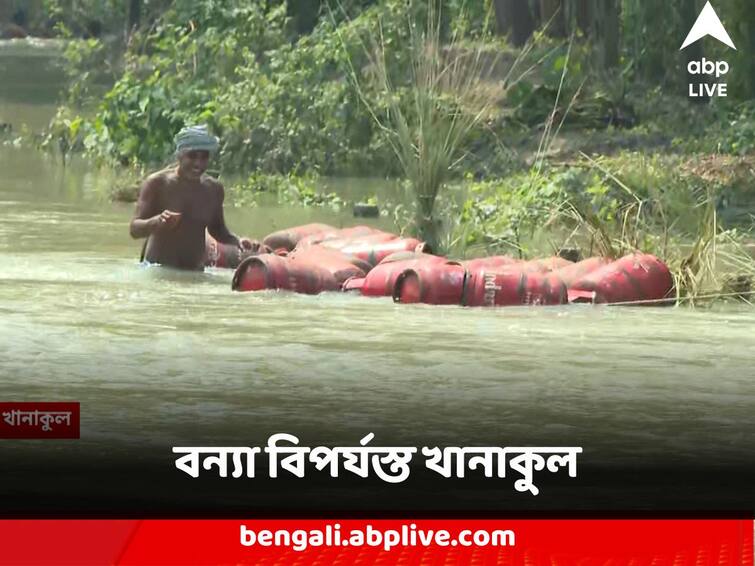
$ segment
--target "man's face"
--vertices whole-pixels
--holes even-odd
[[[202,150],[187,150],[180,153],[178,157],[179,166],[181,171],[186,177],[199,179],[207,169],[210,155],[208,151]]]

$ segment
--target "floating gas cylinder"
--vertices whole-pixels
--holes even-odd
[[[673,302],[673,278],[668,268],[663,262],[653,255],[636,253],[629,255],[589,273],[572,284],[569,290],[569,301],[574,302],[586,302],[619,304],[624,303],[639,304],[669,304]]]
[[[360,236],[347,236],[325,240],[319,244],[314,244],[319,246],[339,250],[345,250],[346,248],[359,247],[391,241],[397,238],[396,234],[380,231],[376,231],[369,234]]]
[[[501,255],[499,256],[493,256],[473,259],[459,262],[462,265],[469,270],[474,270],[480,268],[496,269],[500,267],[517,264],[521,264],[522,260],[517,259],[510,256]]]
[[[342,248],[341,251],[359,258],[374,266],[379,264],[385,258],[397,252],[405,251],[416,252],[432,252],[426,245],[426,244],[414,238],[401,238],[385,241],[376,240],[370,241],[355,242]]]
[[[465,306],[476,307],[513,306],[528,305],[532,306],[557,305],[566,303],[568,298],[566,284],[554,273],[543,273],[526,269],[520,269],[518,265],[514,265],[492,270],[483,267],[468,271],[461,304]]]
[[[423,251],[398,251],[400,252],[395,252],[385,257],[378,265],[382,265],[401,261],[418,260],[430,258],[443,259]]]
[[[208,234],[206,234],[205,243],[205,267],[230,268],[236,268],[241,263],[242,257],[242,253],[238,246],[220,243]]]
[[[424,262],[424,263],[402,271],[396,279],[392,295],[395,302],[406,303],[422,303],[438,305],[461,305],[466,275],[466,269],[458,263],[450,262]]]
[[[274,250],[282,248],[290,251],[298,244],[300,240],[313,234],[322,233],[328,231],[333,231],[338,229],[326,224],[315,223],[300,226],[274,232],[266,236],[263,241],[263,244]]]
[[[299,240],[296,247],[302,248],[308,246],[320,244],[326,241],[340,239],[350,239],[367,236],[376,233],[381,233],[382,231],[362,225],[340,229],[332,228],[307,235]]]
[[[366,277],[355,277],[346,280],[342,286],[342,291],[345,292],[357,291],[361,291],[364,286],[366,281]]]
[[[231,285],[233,290],[245,292],[272,289],[288,290],[299,293],[308,294],[316,294],[326,291],[336,291],[341,287],[333,275],[326,269],[309,263],[293,261],[286,257],[282,257],[274,254],[265,254],[247,258],[238,266]]]
[[[288,259],[275,254],[266,254],[244,259],[236,270],[232,282],[232,290],[245,292],[279,288],[287,285],[288,277]]]
[[[392,296],[396,280],[403,271],[428,263],[446,263],[447,259],[429,254],[414,254],[415,258],[389,262],[385,260],[371,270],[364,279],[355,278],[347,281],[344,285],[343,290],[347,291],[359,289],[363,296]]]
[[[353,278],[364,278],[371,268],[366,262],[337,250],[322,247],[318,245],[296,250],[288,254],[288,260],[302,264],[310,264],[326,270],[330,272],[338,283],[342,284],[347,280]]]
[[[206,233],[205,244],[206,242],[205,267],[225,268],[236,269],[241,262],[246,257],[263,253],[269,253],[271,250],[257,241],[252,241],[252,248],[243,250],[234,245],[220,243],[207,232]]]
[[[576,281],[594,271],[612,262],[613,260],[601,257],[593,257],[565,266],[553,272],[568,286],[572,285]]]
[[[543,273],[554,271],[572,265],[573,262],[558,256],[553,256],[555,257],[544,258],[525,261],[521,264],[521,268],[528,271],[535,271]]]

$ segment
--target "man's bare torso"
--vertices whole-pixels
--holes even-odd
[[[149,202],[149,209],[142,213],[146,217],[158,214],[165,209],[181,213],[181,220],[173,230],[157,231],[150,236],[146,245],[145,259],[150,262],[185,269],[202,270],[205,259],[205,230],[214,223],[222,212],[222,186],[213,178],[205,176],[195,181],[180,178],[174,170],[165,170],[151,176],[148,182],[154,187],[153,196]]]

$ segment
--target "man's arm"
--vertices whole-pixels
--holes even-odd
[[[241,243],[238,237],[231,232],[226,225],[224,218],[223,206],[224,200],[224,187],[219,182],[214,186],[216,193],[216,198],[215,213],[212,221],[208,227],[208,231],[214,239],[221,243],[228,244],[240,247]]]
[[[157,177],[151,177],[145,181],[140,190],[135,214],[130,224],[129,228],[131,237],[136,239],[148,237],[157,230],[164,227],[171,228],[177,225],[181,217],[180,213],[171,212],[167,210],[160,212],[158,195],[162,181]]]

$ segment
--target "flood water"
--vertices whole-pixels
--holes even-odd
[[[519,308],[488,310],[396,305],[389,299],[369,299],[339,294],[305,296],[283,293],[238,294],[230,291],[231,271],[216,270],[193,275],[138,264],[140,245],[127,235],[132,205],[114,204],[101,196],[114,175],[79,160],[66,168],[53,158],[29,149],[0,147],[0,400],[76,400],[83,408],[80,446],[114,452],[136,446],[258,444],[277,431],[294,434],[310,445],[355,445],[367,433],[407,446],[442,445],[571,445],[584,447],[584,456],[633,469],[670,456],[680,466],[709,457],[734,465],[750,455],[755,444],[755,310],[734,305],[712,311],[683,308]],[[227,222],[236,233],[259,238],[275,228],[315,221],[342,225],[356,222],[347,213],[288,207],[229,208]],[[49,101],[25,101],[2,92],[0,121],[49,113]],[[46,442],[47,452],[71,450],[66,442]],[[40,444],[17,442],[13,446],[40,451]]]

